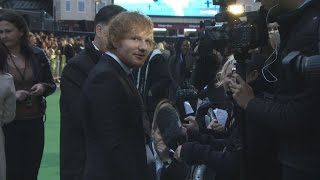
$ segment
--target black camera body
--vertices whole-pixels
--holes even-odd
[[[237,62],[236,66],[237,72],[245,80],[246,65],[251,56],[248,51],[252,49],[258,48],[260,44],[258,30],[255,24],[259,16],[259,12],[251,12],[245,13],[240,17],[233,15],[226,11],[215,15],[215,21],[223,25],[219,26],[209,26],[205,27],[204,34],[199,39],[199,46],[198,50],[201,58],[209,57],[211,52],[212,54],[212,49],[215,49],[222,53],[225,57],[226,55],[233,54]],[[230,53],[225,55],[225,52]],[[240,19],[247,19],[245,21]]]
[[[308,57],[303,55],[298,51],[295,51],[290,53],[282,60],[282,64],[284,68],[287,78],[289,89],[292,91],[296,90],[298,86],[301,86],[304,82],[306,86],[314,88],[319,88],[320,72],[320,55],[316,55]],[[291,92],[294,93],[296,92]]]
[[[176,93],[177,101],[180,102],[192,100],[196,100],[198,97],[198,95],[194,88],[190,88],[186,89],[178,89]]]
[[[204,33],[199,39],[199,51],[200,55],[204,55],[211,51],[213,48],[219,50],[225,48],[231,48],[232,52],[236,53],[240,51],[252,49],[259,47],[259,40],[258,31],[254,23],[259,15],[258,16],[258,12],[250,12],[246,13],[242,16],[246,21],[241,20],[240,17],[235,16],[228,12],[218,13],[215,17],[216,23],[224,23],[220,26],[216,25],[217,26],[206,26]]]

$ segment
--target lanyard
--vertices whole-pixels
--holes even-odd
[[[12,59],[14,58],[10,58],[13,63],[13,64],[15,67],[15,68],[18,72],[18,73],[23,81],[25,80],[25,74],[27,66],[26,68],[26,61],[25,63],[25,67],[23,71],[23,74],[17,66],[14,60]]]

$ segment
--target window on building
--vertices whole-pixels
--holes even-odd
[[[71,0],[66,0],[65,3],[65,10],[68,12],[72,11],[71,10]]]
[[[96,4],[96,12],[97,12],[102,8],[107,5],[107,1],[103,0],[99,2],[95,2]]]
[[[78,4],[77,2],[78,6],[78,12],[85,12],[85,0],[78,0]]]

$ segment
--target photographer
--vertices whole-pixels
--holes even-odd
[[[251,87],[243,81],[239,75],[234,75],[238,82],[230,82],[229,86],[233,93],[233,97],[242,108],[246,110],[247,124],[262,126],[266,129],[269,134],[277,134],[276,145],[268,144],[277,148],[277,162],[271,166],[278,167],[280,172],[279,177],[272,177],[272,179],[295,180],[315,180],[320,178],[320,144],[317,138],[320,134],[318,128],[320,124],[318,117],[316,104],[320,101],[319,88],[316,83],[310,84],[307,80],[300,77],[293,76],[298,73],[287,73],[291,71],[295,72],[295,69],[291,69],[285,68],[283,60],[288,54],[294,51],[300,51],[301,55],[306,56],[319,55],[319,25],[320,19],[319,14],[320,2],[317,0],[279,0],[279,6],[282,11],[286,10],[285,14],[278,17],[277,22],[280,26],[280,30],[281,40],[280,47],[277,51],[278,58],[274,63],[266,62],[270,67],[267,71],[272,73],[273,79],[268,81],[274,82],[273,87],[269,92],[270,94],[265,93],[264,98],[259,97],[255,97]],[[292,82],[296,82],[296,86],[292,86]]]

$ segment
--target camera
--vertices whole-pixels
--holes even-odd
[[[205,30],[203,34],[199,39],[199,54],[211,51],[213,49],[220,49],[225,47],[229,47],[235,52],[244,49],[250,49],[255,48],[259,46],[259,42],[258,31],[255,25],[255,22],[259,16],[258,12],[248,12],[238,16],[226,11],[219,13],[214,17],[216,24],[213,26],[204,26]]]
[[[177,97],[177,101],[179,102],[191,100],[196,100],[198,97],[198,95],[195,89],[191,89],[192,88],[188,89],[178,89],[176,93]]]
[[[199,36],[199,46],[198,51],[200,55],[199,56],[204,59],[210,55],[213,49],[215,49],[222,53],[223,56],[227,56],[233,54],[237,62],[237,73],[241,75],[241,77],[245,78],[246,65],[247,61],[251,59],[251,55],[248,51],[251,49],[257,49],[260,45],[260,35],[256,24],[259,18],[259,12],[249,12],[237,15],[235,15],[225,10],[222,12],[217,14],[214,18],[216,22],[214,26],[204,26],[204,32],[200,38]]]
[[[300,51],[295,51],[290,53],[282,60],[282,64],[285,70],[286,76],[287,74],[288,80],[287,78],[289,88],[292,90],[296,89],[302,82],[305,82],[307,86],[315,88],[315,87],[319,88],[319,84],[318,83],[320,79],[320,55],[310,56],[306,56],[302,55]]]

